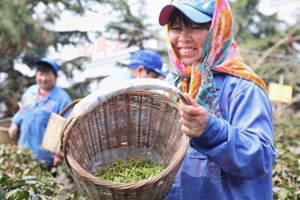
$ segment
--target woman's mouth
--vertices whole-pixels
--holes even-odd
[[[182,53],[189,53],[196,50],[195,48],[179,48],[179,51]]]

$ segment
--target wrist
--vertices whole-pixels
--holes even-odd
[[[60,154],[55,154],[55,158],[57,158],[61,160],[63,160],[63,156]]]

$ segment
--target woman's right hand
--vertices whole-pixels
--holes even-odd
[[[198,137],[202,135],[208,123],[210,117],[210,113],[203,107],[200,105],[192,98],[186,93],[184,95],[185,99],[186,98],[190,105],[180,104],[180,108],[179,106],[180,111],[182,127],[181,128],[183,133],[187,134],[191,137]]]
[[[15,139],[19,138],[18,137],[18,129],[19,129],[17,124],[11,124],[10,128],[9,129],[9,134],[10,138]]]

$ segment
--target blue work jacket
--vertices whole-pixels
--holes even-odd
[[[64,107],[68,105],[71,101],[70,96],[62,89],[56,86],[52,90],[49,94],[42,99],[38,100],[39,85],[35,84],[35,85],[30,86],[22,96],[22,102],[23,108],[18,111],[14,116],[11,122],[18,125],[20,132],[19,140],[18,141],[18,145],[23,147],[28,148],[33,151],[33,156],[38,158],[41,161],[45,161],[48,166],[51,166],[53,161],[53,153],[45,150],[41,147],[41,145],[50,116],[52,112],[57,114],[61,112]],[[69,111],[65,116],[70,112]]]
[[[98,85],[98,87],[97,89],[105,90],[109,90],[109,87],[114,85],[115,84],[123,81],[128,80],[134,79],[134,77],[131,72],[130,72],[128,68],[123,68],[121,69],[115,73],[106,77],[102,79]]]

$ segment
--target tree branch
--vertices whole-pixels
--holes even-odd
[[[285,35],[284,38],[283,38],[278,41],[271,47],[265,52],[255,64],[253,67],[254,70],[259,67],[266,58],[282,44],[289,40],[293,41],[298,40],[300,39],[300,34],[299,36],[291,37],[292,34],[296,31],[298,27],[296,26],[294,26],[290,31],[290,32]]]

